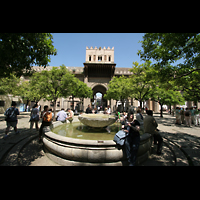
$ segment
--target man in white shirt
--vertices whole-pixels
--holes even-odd
[[[110,114],[111,114],[111,109],[109,105],[108,104],[108,108],[107,113]]]
[[[67,114],[64,110],[64,108],[62,108],[61,111],[60,110],[57,114],[57,121],[60,121],[64,123],[66,122]]]

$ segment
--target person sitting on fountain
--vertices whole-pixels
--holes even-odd
[[[127,113],[125,112],[123,112],[122,116],[121,114],[120,122],[122,125],[126,125],[125,124],[127,121]]]
[[[105,108],[103,113],[106,114],[108,114],[107,108]]]
[[[111,109],[109,104],[108,107],[107,113],[110,115],[111,113]]]
[[[87,114],[92,113],[92,110],[90,105],[89,103],[87,110],[86,108],[86,112]]]
[[[120,112],[118,112],[117,109],[115,115],[116,113],[116,121],[119,122],[120,120]]]
[[[127,120],[126,125],[122,125],[122,130],[123,128],[125,133],[126,131],[128,134],[125,140],[125,148],[128,161],[130,163],[129,166],[135,166],[137,152],[138,152],[140,141],[140,132],[139,134],[140,128],[140,123],[136,120],[134,120],[134,115],[132,114],[128,114],[128,122]]]
[[[92,108],[92,112],[93,114],[97,114],[97,109],[96,106],[93,110]]]
[[[154,117],[153,116],[153,111],[151,110],[147,110],[147,115],[144,120],[144,133],[148,133],[152,135],[154,139],[154,145],[157,145],[157,154],[160,155],[161,155],[162,148],[163,142],[163,140],[161,136],[158,132],[159,130],[157,129],[158,125]]]
[[[69,107],[67,110],[68,114],[69,112],[69,117],[66,118],[67,121],[68,119],[70,123],[72,123],[74,115],[74,113]]]

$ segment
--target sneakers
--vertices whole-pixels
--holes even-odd
[[[6,135],[2,138],[5,139],[9,137],[9,135]]]

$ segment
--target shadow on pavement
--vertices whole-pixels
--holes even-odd
[[[27,166],[31,165],[32,162],[38,158],[40,158],[44,156],[44,154],[42,150],[43,149],[43,145],[42,143],[38,143],[38,138],[34,139],[29,143],[20,151],[18,159],[18,162],[20,166]]]

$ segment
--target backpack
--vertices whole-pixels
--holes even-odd
[[[114,137],[113,141],[118,145],[123,146],[125,141],[125,139],[127,136],[126,132],[125,132],[122,130],[121,130],[117,132]]]
[[[47,111],[47,112],[44,113],[42,118],[44,122],[51,122],[52,118],[52,113]]]
[[[185,116],[190,116],[190,115],[189,111],[186,111],[185,114]]]
[[[6,117],[5,116],[5,121],[11,121],[9,122],[13,121],[17,121],[16,120],[15,108],[10,107],[10,108],[7,109],[4,114]]]

